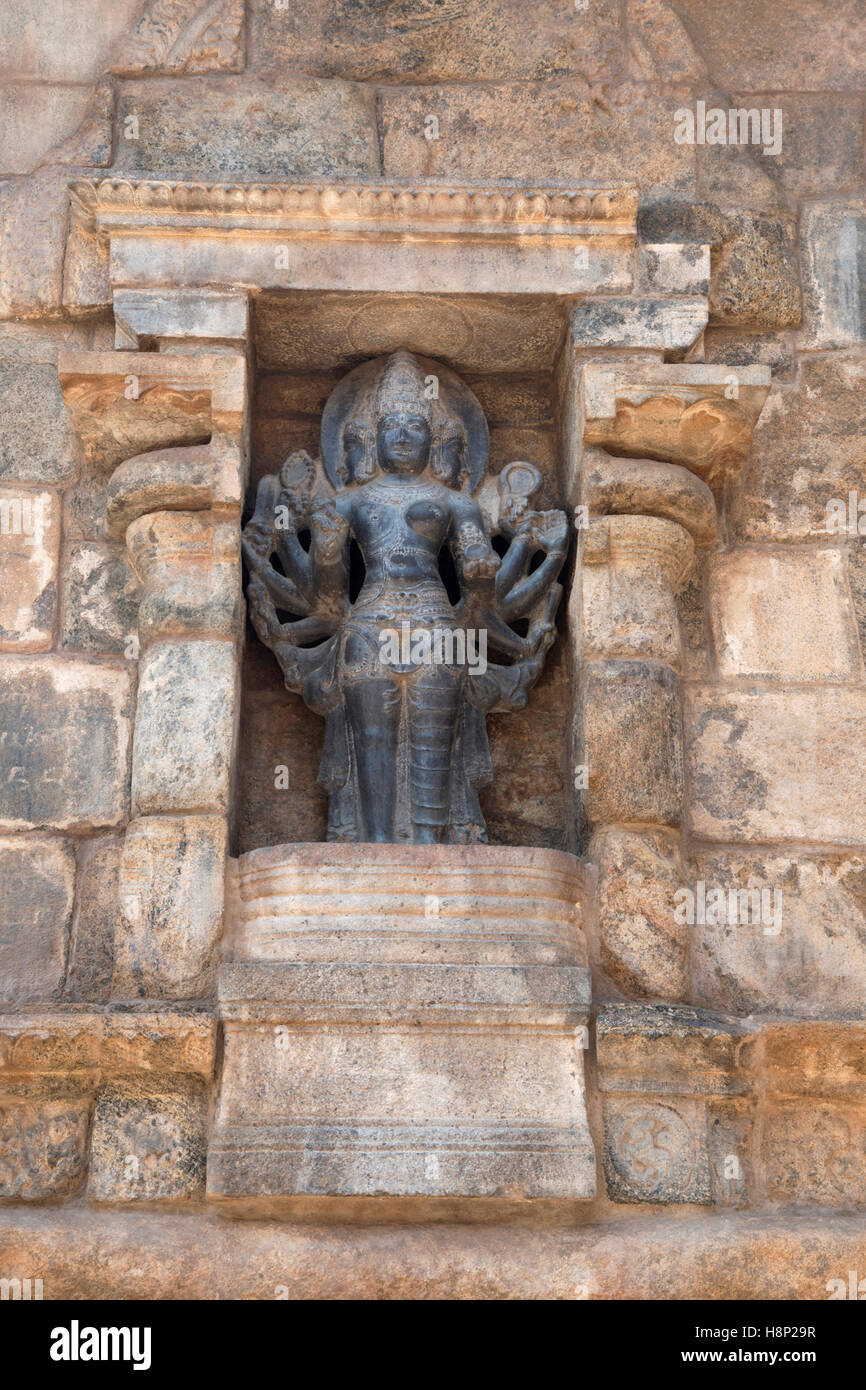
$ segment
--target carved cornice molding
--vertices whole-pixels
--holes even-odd
[[[614,185],[573,189],[533,189],[437,187],[420,188],[380,185],[211,184],[188,181],[109,178],[98,180],[78,180],[70,185],[73,213],[91,227],[136,226],[166,223],[173,225],[238,225],[332,229],[336,226],[414,228],[451,229],[466,233],[528,230],[536,232],[577,234],[635,235],[638,189],[632,185]]]

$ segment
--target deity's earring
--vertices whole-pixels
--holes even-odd
[[[428,459],[428,465],[431,475],[437,479],[441,479],[440,447],[438,434],[432,434]]]
[[[446,441],[443,440],[441,435],[437,433],[431,443],[430,456],[430,469],[432,476],[447,486],[453,486],[453,471],[447,464],[445,454]]]
[[[373,449],[373,436],[369,430],[364,430],[361,436],[364,444],[364,451],[361,459],[355,469],[355,481],[365,482],[372,478],[376,471],[376,462]]]

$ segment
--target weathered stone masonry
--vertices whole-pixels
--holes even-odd
[[[0,15],[0,1275],[43,1277],[46,1297],[270,1297],[288,1278],[293,1295],[523,1297],[826,1297],[826,1282],[866,1268],[866,794],[862,774],[866,581],[859,503],[866,498],[862,12],[859,5],[640,0],[619,4],[348,5],[322,0],[281,10],[267,0],[79,0],[73,28],[59,7],[31,0]],[[401,347],[448,364],[473,387],[490,422],[492,464],[525,457],[541,470],[543,507],[566,507],[577,529],[556,646],[526,712],[489,721],[495,783],[484,803],[494,868],[512,887],[548,875],[534,908],[486,916],[484,864],[431,863],[408,883],[361,857],[376,929],[362,953],[347,909],[309,924],[303,893],[329,898],[344,869],[326,854],[316,721],[279,685],[245,620],[239,537],[259,480],[296,448],[316,453],[323,403],[352,366]],[[324,1126],[346,1120],[354,1072],[333,1044],[343,1028],[375,1040],[369,1056],[406,1081],[348,1112],[357,1119],[392,1104],[428,1124],[426,1069],[464,1079],[458,1105],[480,1120],[464,1167],[340,1151],[311,1204],[303,1162],[288,1181],[270,1165],[267,1114],[296,1094]],[[557,1119],[567,1086],[581,1140],[545,1195],[505,1183],[485,1123]],[[697,105],[782,111],[781,149],[676,142],[674,112]],[[713,888],[781,903],[781,921],[716,921],[704,908]],[[295,942],[295,965],[266,957],[272,920]],[[289,1020],[294,1052],[255,1051]],[[441,919],[414,930],[431,892],[447,903]],[[504,977],[551,986],[528,1002]],[[528,1075],[550,1078],[550,1094],[528,1100]],[[489,993],[477,989],[479,930]]]

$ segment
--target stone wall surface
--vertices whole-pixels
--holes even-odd
[[[588,0],[391,0],[177,0],[21,0],[0,10],[0,1210],[0,1273],[45,1269],[46,1296],[270,1298],[279,1284],[298,1297],[823,1298],[828,1279],[866,1265],[866,460],[866,16],[860,0]],[[217,985],[237,854],[324,839],[326,800],[316,781],[323,726],[283,685],[243,615],[239,531],[260,479],[297,448],[316,454],[324,401],[351,365],[402,345],[455,366],[480,398],[490,424],[492,468],[523,457],[541,469],[543,507],[568,505],[577,530],[554,651],[526,710],[489,721],[495,781],[482,800],[492,843],[579,855],[591,868],[583,929],[592,985],[576,1086],[587,1102],[582,1201],[412,1206],[339,1203],[234,1223],[206,1195],[223,1035]],[[637,185],[637,245],[600,235],[598,283],[524,292],[519,263],[545,264],[530,226],[518,251],[454,277],[450,231],[430,263],[453,282],[427,292],[413,234],[385,229],[402,288],[376,281],[358,249],[366,231],[329,242],[313,209],[309,282],[262,280],[263,200],[235,226],[195,224],[217,184],[220,215],[241,217],[241,185],[385,186],[394,190],[496,189],[491,221],[520,190]],[[734,112],[753,140],[709,139],[706,116]],[[69,186],[120,188],[97,216]],[[192,185],[149,242],[144,224],[167,211],[172,179]],[[130,179],[156,190],[127,222]],[[686,111],[701,134],[680,140]]]

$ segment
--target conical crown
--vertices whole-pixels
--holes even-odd
[[[376,400],[376,415],[378,420],[388,415],[407,413],[425,418],[429,422],[432,416],[431,402],[425,394],[425,378],[419,364],[411,353],[401,349],[391,355],[380,378]]]

